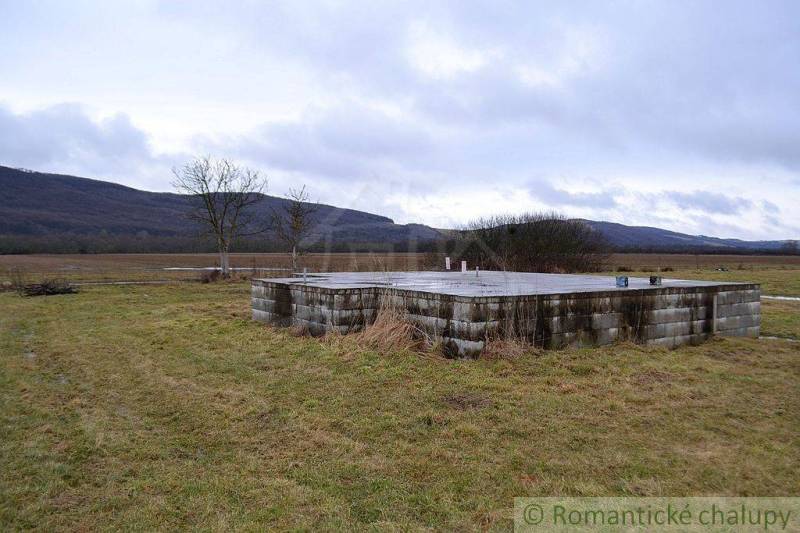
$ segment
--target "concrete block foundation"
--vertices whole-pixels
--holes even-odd
[[[628,287],[615,287],[615,277],[482,271],[476,272],[398,272],[309,274],[307,278],[257,279],[252,280],[252,311],[254,320],[280,326],[300,326],[317,336],[333,331],[344,333],[357,331],[373,322],[382,307],[397,308],[427,334],[443,343],[447,355],[454,357],[478,357],[489,339],[518,337],[538,347],[595,346],[625,340],[671,347],[702,342],[713,335],[758,337],[760,328],[760,285],[744,283],[721,283],[664,279],[661,286],[651,286],[646,278],[630,278]]]

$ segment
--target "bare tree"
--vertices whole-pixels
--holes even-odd
[[[291,251],[292,257],[292,269],[297,271],[297,261],[301,250],[300,246],[314,224],[313,215],[317,210],[318,206],[310,202],[310,197],[304,185],[301,189],[290,189],[286,197],[287,201],[278,208],[273,210],[272,217],[272,228],[278,238],[285,243]]]
[[[229,252],[232,243],[238,238],[263,232],[265,228],[256,228],[257,221],[250,206],[262,200],[267,181],[257,171],[242,167],[227,159],[214,159],[207,156],[197,158],[178,168],[173,169],[175,180],[172,185],[180,191],[191,196],[195,203],[194,209],[189,213],[189,217],[205,226],[216,242],[218,248],[220,268],[224,277],[228,276],[230,271]]]

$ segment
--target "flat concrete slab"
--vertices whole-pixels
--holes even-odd
[[[522,339],[536,346],[555,348],[567,346],[592,346],[627,340],[671,347],[702,342],[713,335],[758,337],[760,330],[760,287],[756,284],[663,279],[661,285],[651,285],[648,278],[629,278],[628,287],[617,287],[615,276],[551,274],[489,271],[470,272],[351,272],[311,274],[289,278],[253,279],[251,291],[253,319],[275,325],[299,327],[313,334],[346,333],[357,331],[373,323],[382,309],[397,309],[421,331],[443,343],[444,352],[451,356],[478,356],[488,342],[494,339]]]
[[[616,288],[615,276],[559,274],[491,271],[445,272],[345,272],[308,274],[305,280],[301,277],[264,279],[263,281],[329,289],[350,289],[376,287],[469,297],[513,296],[603,292],[610,291],[619,292],[674,287],[713,287],[745,284],[669,279],[663,279],[660,286],[650,285],[649,278],[629,277],[628,288]]]

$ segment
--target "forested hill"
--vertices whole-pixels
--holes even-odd
[[[0,253],[63,252],[184,252],[213,250],[210,242],[199,237],[203,232],[186,217],[191,207],[191,197],[179,194],[142,191],[114,183],[66,175],[43,173],[0,166]],[[314,228],[306,243],[311,249],[337,251],[370,249],[385,251],[397,251],[429,249],[431,242],[448,237],[451,231],[439,230],[420,224],[397,224],[385,216],[319,204],[314,216]],[[617,250],[690,252],[749,253],[760,251],[777,252],[786,246],[786,241],[749,241],[689,235],[652,227],[629,226],[616,223],[585,220]],[[239,251],[282,251],[273,237],[267,234],[238,244]],[[272,211],[289,200],[266,195],[254,207],[265,225]]]
[[[202,232],[186,216],[191,208],[191,197],[179,194],[142,191],[114,183],[72,176],[28,171],[0,166],[0,245],[8,252],[11,246],[23,251],[72,251],[75,246],[90,251],[191,251],[205,248],[208,244],[196,237]],[[437,230],[423,225],[411,224],[406,225],[396,224],[389,218],[360,211],[319,204],[313,216],[315,223],[309,244],[316,246],[335,246],[374,244],[386,248],[407,246],[409,242],[429,241],[441,237]],[[288,200],[266,195],[253,207],[265,223],[273,210]],[[262,239],[249,241],[245,247],[270,247],[268,234]]]

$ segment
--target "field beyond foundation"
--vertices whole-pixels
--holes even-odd
[[[763,339],[718,338],[702,345],[671,350],[626,344],[583,350],[493,352],[493,358],[452,361],[430,352],[370,348],[349,337],[307,338],[250,321],[249,282],[82,286],[76,295],[21,298],[7,291],[0,298],[0,529],[365,529],[509,530],[513,497],[540,495],[796,495],[800,448],[800,301],[762,300],[762,333]],[[800,267],[792,257],[718,272],[720,256],[701,266],[680,264],[673,255],[667,277],[762,282],[765,294],[800,296]],[[69,256],[73,279],[126,279],[170,258],[169,266],[205,266],[198,257]],[[24,265],[33,278],[60,270],[64,256],[0,256],[0,268]],[[650,273],[654,265],[615,256],[613,265]]]
[[[0,282],[9,277],[9,270],[17,269],[34,279],[49,277],[63,278],[77,282],[179,281],[197,281],[204,272],[200,269],[218,267],[218,256],[213,254],[35,254],[31,255],[0,255]],[[671,254],[612,254],[606,262],[605,272],[638,275],[658,273],[665,277],[684,279],[705,279],[717,281],[753,281],[762,283],[766,294],[800,295],[800,256],[711,255]],[[307,268],[309,272],[346,271],[412,271],[444,268],[443,254],[408,253],[310,253],[301,256],[299,268]],[[291,258],[289,254],[275,253],[257,254],[231,254],[231,265],[240,277],[282,277],[291,271]]]

